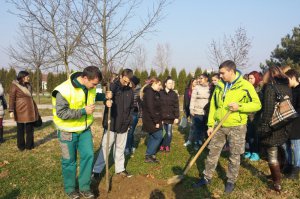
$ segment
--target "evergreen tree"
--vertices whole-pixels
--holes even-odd
[[[162,75],[162,81],[165,81],[166,80],[169,75],[170,77],[170,72],[168,68],[167,67]]]
[[[54,74],[50,72],[49,74],[48,72],[47,83],[47,91],[50,93],[54,90],[55,86],[55,78]]]
[[[157,72],[152,68],[151,67],[150,73],[150,77],[157,77]]]
[[[179,94],[181,95],[185,93],[184,92],[186,85],[186,73],[185,69],[183,69],[179,72],[178,77],[178,86],[177,86]]]
[[[15,69],[11,67],[9,70],[5,79],[5,86],[6,92],[10,92],[9,91],[11,87],[12,81],[15,80],[16,80],[16,76],[17,76]]]
[[[194,76],[195,78],[199,77],[202,73],[202,71],[200,67],[197,67],[195,71],[195,75]]]
[[[134,75],[139,78],[140,78],[141,74],[139,70],[137,68],[134,72]]]
[[[270,60],[266,60],[266,64],[269,66],[276,65],[281,66],[288,65],[298,70],[300,69],[300,24],[297,28],[296,26],[292,31],[292,35],[289,34],[285,36],[285,37],[281,39],[281,44],[277,46],[273,52],[271,52]]]
[[[146,83],[145,82],[148,78],[148,72],[145,70],[141,72],[140,81],[141,86],[142,86]]]
[[[3,67],[0,71],[0,82],[2,85],[5,93],[7,93],[8,92],[6,88],[6,87],[7,83],[6,85],[7,79],[7,72],[8,74],[7,69],[6,71]]]
[[[170,75],[175,82],[177,82],[177,73],[176,68],[173,67],[171,70],[171,74]]]

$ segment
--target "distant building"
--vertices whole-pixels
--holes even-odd
[[[48,74],[42,74],[42,91],[46,91],[47,89],[47,80]]]

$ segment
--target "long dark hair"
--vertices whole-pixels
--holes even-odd
[[[283,80],[287,80],[288,82],[288,76],[284,74],[284,73],[281,69],[280,67],[276,66],[273,66],[269,67],[268,73],[269,77],[268,82],[273,82],[279,79],[280,81],[280,79]]]
[[[29,72],[25,71],[20,71],[17,76],[17,80],[20,84],[24,84],[23,79],[24,77],[29,76]]]

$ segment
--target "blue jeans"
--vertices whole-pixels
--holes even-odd
[[[165,124],[164,122],[163,127],[166,133],[163,138],[162,145],[162,146],[166,146],[164,147],[168,146],[169,148],[172,140],[172,124]]]
[[[300,139],[295,139],[297,140],[292,139],[291,142],[292,146],[293,146],[294,162],[294,166],[296,167],[300,167]]]
[[[188,140],[192,141],[190,142],[196,141],[202,140],[200,141],[202,141],[205,136],[206,128],[207,130],[206,121],[206,117],[203,115],[199,115],[195,114],[195,115],[191,117],[192,121],[191,131],[192,131],[189,136]]]
[[[131,150],[134,146],[133,147],[134,143],[134,135],[135,129],[137,125],[139,119],[138,115],[139,114],[134,112],[132,115],[132,123],[128,131],[126,146],[126,148],[130,149]]]
[[[291,140],[288,140],[287,142],[282,145],[283,150],[284,148],[285,156],[286,160],[289,165],[293,165],[293,160],[292,151]]]
[[[155,155],[160,144],[162,140],[162,129],[159,129],[159,130],[153,133],[149,133],[149,137],[147,145],[146,155]]]

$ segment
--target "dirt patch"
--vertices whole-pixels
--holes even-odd
[[[122,178],[124,177],[113,175],[111,185],[111,190],[107,195],[105,185],[105,179],[101,180],[99,187],[100,194],[99,199],[109,198],[114,199],[163,199],[176,198],[172,186],[167,185],[166,181],[158,179],[151,175],[139,176],[134,176],[130,178]]]

